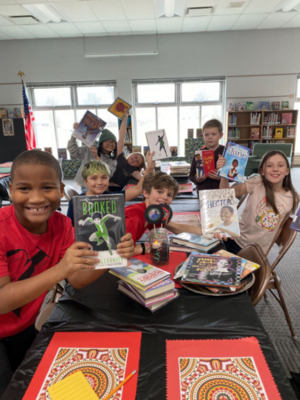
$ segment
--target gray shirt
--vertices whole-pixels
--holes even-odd
[[[70,154],[72,159],[81,159],[82,161],[79,169],[75,177],[75,182],[81,186],[85,187],[82,176],[81,175],[81,171],[84,165],[88,162],[95,159],[89,147],[85,146],[80,147],[77,145],[77,141],[75,137],[71,136],[70,141],[69,139],[67,148]],[[100,157],[102,161],[106,163],[110,170],[110,178],[114,174],[117,165],[117,161],[113,159],[108,155],[101,153]]]

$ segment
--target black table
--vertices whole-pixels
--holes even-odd
[[[152,313],[117,291],[117,278],[106,272],[100,279],[82,290],[75,290],[69,286],[54,310],[43,329],[34,342],[25,359],[15,375],[2,400],[21,399],[25,392],[49,342],[55,331],[142,331],[141,352],[136,400],[164,400],[166,395],[165,346],[166,340],[179,339],[223,339],[255,336],[259,341],[265,357],[283,399],[292,400],[296,398],[269,338],[263,327],[247,294],[243,293],[237,295],[225,297],[209,297],[193,293],[180,288],[180,297],[154,313]]]

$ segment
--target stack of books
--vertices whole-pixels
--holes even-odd
[[[181,233],[176,235],[171,238],[171,242],[170,249],[172,251],[191,252],[195,249],[199,250],[206,253],[213,248],[217,246],[220,242],[219,240],[214,238],[210,239],[205,237],[194,234],[188,233]]]
[[[184,161],[180,161],[176,162],[171,162],[169,163],[170,167],[170,175],[175,176],[188,176],[190,170],[191,164]]]
[[[174,283],[170,278],[170,273],[134,258],[132,258],[128,267],[110,269],[110,273],[121,279],[118,282],[118,290],[146,308],[153,312],[157,310],[178,297],[179,293],[174,288]]]

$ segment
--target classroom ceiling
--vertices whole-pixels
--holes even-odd
[[[53,0],[44,3],[40,0],[0,0],[0,40],[58,38],[71,37],[157,34],[223,31],[236,30],[273,29],[296,28],[300,27],[300,0],[209,0],[82,0],[78,1],[68,0]],[[175,13],[174,17],[166,17],[165,13],[171,14]]]

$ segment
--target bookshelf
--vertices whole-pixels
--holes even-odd
[[[257,142],[264,143],[274,143],[278,142],[291,143],[293,144],[293,154],[294,156],[297,126],[298,110],[283,109],[285,110],[260,110],[227,112],[226,115],[225,127],[226,141],[228,140],[239,143],[244,146],[252,148],[253,144]],[[291,122],[285,123],[286,119],[284,114],[290,114],[291,118]],[[276,128],[279,136],[281,132],[277,129],[282,129],[282,137],[275,137]],[[255,130],[257,136],[251,136],[254,132]]]

